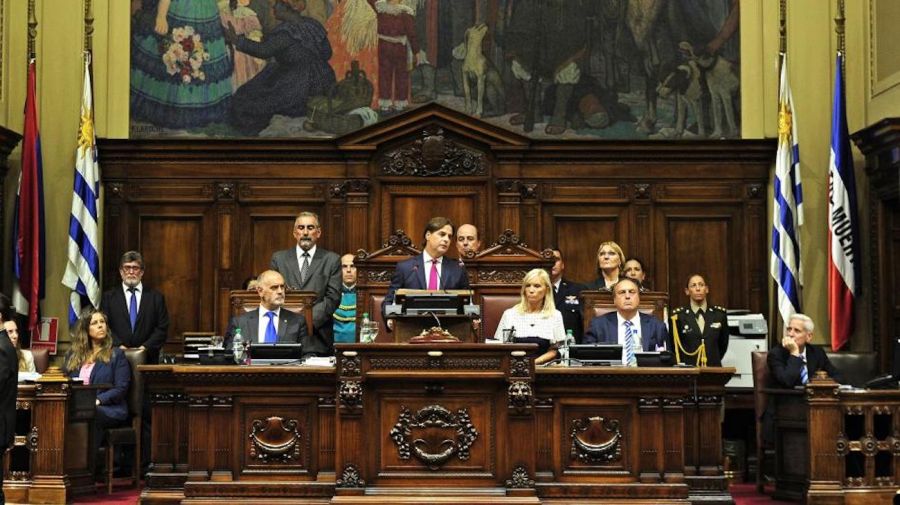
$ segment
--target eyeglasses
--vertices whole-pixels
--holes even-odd
[[[144,269],[140,266],[124,265],[119,268],[123,271],[130,272],[138,272],[143,270]]]

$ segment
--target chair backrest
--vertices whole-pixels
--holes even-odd
[[[605,314],[616,310],[612,293],[590,290],[581,291],[583,316],[584,330],[587,331],[593,318],[601,316]],[[639,311],[653,316],[666,323],[666,308],[668,305],[668,293],[660,292],[644,292],[640,294],[640,302],[638,306]]]
[[[376,338],[376,342],[393,342],[393,337],[387,333],[387,329],[381,311],[381,306],[386,294],[380,293],[370,293],[368,306],[361,310],[358,302],[357,311],[357,320],[361,321],[363,313],[368,312],[370,320],[378,323],[379,327],[379,333]]]
[[[830,361],[841,373],[843,382],[860,388],[864,387],[866,383],[878,374],[879,367],[877,354],[873,353],[833,352],[828,352],[827,355]]]
[[[283,307],[288,310],[304,316],[306,321],[307,332],[311,334],[313,330],[313,319],[312,308],[317,296],[316,292],[306,291],[287,291],[285,294],[285,301]],[[259,307],[260,301],[258,293],[254,290],[231,290],[229,294],[231,305],[231,316],[237,316],[250,311],[255,310]],[[227,328],[228,321],[225,321],[225,326],[222,327],[222,336]]]
[[[141,412],[143,404],[143,389],[142,376],[138,370],[138,366],[146,363],[147,355],[145,349],[131,348],[125,350],[125,356],[128,361],[131,368],[132,376],[128,394],[128,399],[129,411],[132,416],[139,416]]]
[[[33,356],[35,368],[36,372],[42,374],[49,368],[50,359],[49,354],[49,349],[44,348],[30,350]]]
[[[767,406],[768,399],[767,394],[762,391],[770,385],[769,371],[767,361],[767,351],[751,351],[751,358],[752,372],[754,395],[754,409],[757,420],[763,414]]]
[[[482,340],[494,338],[498,326],[504,311],[519,303],[521,295],[517,294],[513,295],[505,294],[484,294],[481,298]]]

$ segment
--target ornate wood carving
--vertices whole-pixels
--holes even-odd
[[[440,405],[429,405],[413,414],[406,406],[402,406],[398,420],[390,432],[390,436],[397,447],[399,458],[407,461],[413,455],[431,470],[437,470],[454,456],[463,461],[469,460],[469,449],[480,434],[471,421],[467,409],[461,408],[454,413]],[[424,439],[413,436],[415,431],[433,428],[446,430],[448,434],[439,444],[428,444]]]
[[[298,429],[298,421],[294,419],[286,419],[282,417],[273,416],[264,420],[256,419],[252,421],[249,435],[250,445],[250,457],[264,462],[277,461],[285,463],[300,459],[300,446],[301,436]]]
[[[332,184],[329,189],[330,197],[337,199],[345,199],[348,193],[367,193],[370,191],[371,185],[370,181],[361,179],[353,179],[338,183]]]
[[[512,474],[512,478],[506,481],[506,487],[509,488],[518,489],[535,488],[535,482],[531,477],[524,466],[519,465],[514,468]]]
[[[426,128],[422,133],[422,138],[414,141],[409,145],[389,150],[382,154],[379,164],[380,175],[395,176],[439,177],[485,175],[487,171],[484,153],[478,152],[458,144],[445,136],[442,128]]]
[[[352,464],[346,464],[340,476],[335,482],[335,486],[339,488],[364,488],[366,485],[365,480],[361,479],[361,474],[357,466]]]
[[[570,457],[589,464],[603,463],[620,460],[622,455],[623,436],[617,419],[608,419],[601,417],[591,417],[582,419],[573,419],[570,432],[571,444]]]
[[[338,396],[342,408],[351,409],[359,408],[362,406],[363,396],[363,383],[359,380],[342,380],[339,387]]]
[[[525,380],[511,380],[508,389],[508,404],[509,408],[514,410],[518,413],[524,413],[532,406],[534,395],[532,387],[529,381]]]

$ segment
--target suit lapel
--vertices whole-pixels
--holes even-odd
[[[320,270],[323,268],[324,258],[323,251],[318,249],[317,248],[316,254],[310,260],[310,264],[307,278],[305,283],[301,287],[306,287],[314,277],[318,270]]]
[[[259,309],[255,308],[251,313],[249,320],[249,327],[246,329],[251,343],[252,344],[258,343],[259,331]]]
[[[277,329],[277,342],[283,342],[287,331],[287,325],[288,321],[285,312],[287,309],[282,308],[280,312],[279,323]]]
[[[419,266],[419,274],[417,275],[419,283],[421,287],[420,289],[427,289],[428,287],[426,273],[426,267],[425,262],[424,255],[419,255],[417,259]]]
[[[115,298],[118,302],[119,307],[115,307],[115,310],[119,311],[120,313],[121,320],[129,322],[126,326],[130,336],[134,334],[134,330],[130,325],[129,302],[127,298],[126,293],[120,284]],[[136,328],[137,323],[135,325]]]
[[[446,257],[442,257],[442,273],[440,277],[439,288],[442,289],[447,289],[447,285],[450,284],[453,279],[454,275],[453,266],[452,268],[453,263],[449,261],[448,262]]]

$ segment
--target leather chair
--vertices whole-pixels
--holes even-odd
[[[138,371],[138,366],[146,363],[146,351],[139,349],[125,349],[125,355],[131,368],[132,377],[128,392],[127,401],[131,418],[131,426],[107,429],[106,434],[106,481],[108,493],[112,494],[113,484],[113,458],[116,446],[125,445],[135,445],[132,473],[128,480],[137,486],[141,470],[141,438],[143,395],[143,387],[141,375]]]
[[[285,300],[283,308],[304,316],[306,321],[307,331],[312,332],[314,327],[313,323],[312,308],[317,296],[316,292],[306,291],[287,291],[285,294]],[[246,312],[257,310],[260,304],[260,299],[258,293],[254,290],[232,290],[228,292],[231,307],[230,316],[227,316],[222,329],[222,336],[227,328],[228,322],[227,318],[231,316],[238,316]]]
[[[481,321],[482,340],[487,339],[493,339],[504,311],[518,304],[521,298],[521,294],[483,294],[481,304]]]
[[[382,316],[381,307],[386,295],[382,293],[383,294],[371,294],[369,297],[369,301],[368,308],[361,311],[359,301],[357,304],[357,315],[361,318],[363,313],[368,311],[370,321],[374,321],[378,323],[379,329],[379,333],[375,340],[378,342],[392,342],[393,337],[387,333],[387,329],[384,318]]]
[[[764,432],[763,416],[768,405],[768,396],[764,391],[770,384],[769,371],[767,363],[767,351],[751,351],[753,385],[756,444],[757,467],[756,474],[756,488],[758,493],[763,493],[765,482],[764,475],[765,459],[768,450],[770,454],[774,451],[774,447],[767,447]]]
[[[843,383],[851,385],[859,388],[863,388],[867,382],[876,376],[879,369],[878,356],[874,353],[834,352],[828,352],[827,355],[830,362],[841,372]]]
[[[31,350],[32,355],[34,359],[34,363],[36,372],[42,374],[49,368],[50,358],[49,354],[49,350],[45,348]]]

